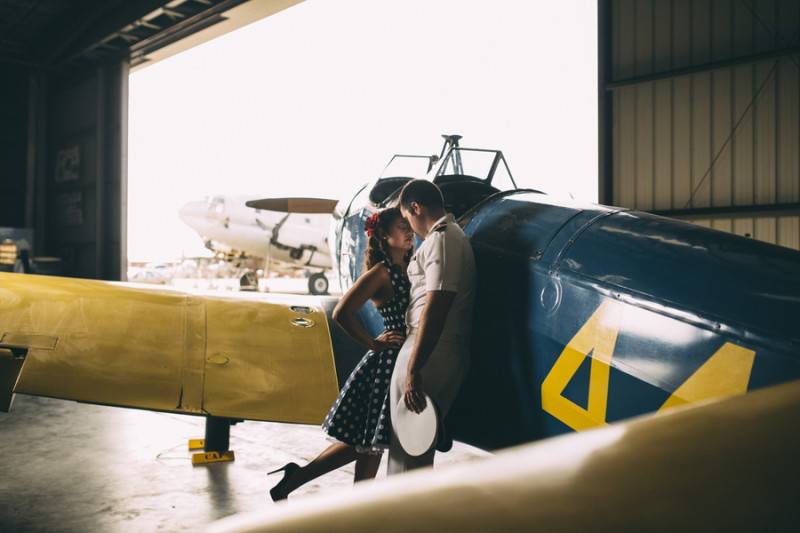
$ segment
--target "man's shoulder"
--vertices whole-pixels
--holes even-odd
[[[448,242],[457,242],[462,243],[469,244],[469,240],[468,238],[460,226],[456,222],[452,222],[444,226],[439,233],[443,238],[447,238]]]
[[[429,232],[429,236],[432,236],[436,234],[440,234],[445,233],[448,228],[448,224],[447,221],[442,221],[437,224],[431,228]]]
[[[430,232],[416,253],[424,252],[423,253],[434,250],[438,250],[443,246],[450,248],[454,246],[469,245],[469,240],[464,233],[460,226],[454,222],[442,223],[432,228]]]

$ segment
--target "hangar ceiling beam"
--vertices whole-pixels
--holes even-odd
[[[671,210],[654,210],[649,212],[660,216],[673,217],[712,217],[724,215],[728,218],[749,218],[760,215],[781,216],[796,216],[800,215],[800,203],[785,203],[781,204],[757,205],[741,205],[718,207],[713,207],[695,208]]]
[[[74,3],[58,17],[49,22],[42,33],[46,37],[31,43],[30,47],[21,49],[18,42],[4,38],[0,43],[0,47],[6,60],[42,68],[64,66],[83,58],[123,57],[127,55],[130,47],[138,45],[137,49],[153,50],[227,19],[221,14],[247,1],[245,0],[208,0],[201,2],[194,0],[81,0]]]
[[[30,68],[63,73],[84,67],[126,59],[134,45],[139,56],[135,62],[155,61],[283,10],[302,0],[76,0],[68,2],[57,0],[0,0],[0,63],[21,65]],[[143,57],[148,53],[160,52],[157,58]],[[176,46],[177,41],[184,41],[183,45]],[[165,47],[171,48],[169,52],[161,51]]]
[[[171,9],[166,7],[162,7],[161,11],[168,16],[175,19],[183,19],[187,16],[176,9]]]
[[[110,36],[114,35],[121,29],[128,25],[131,21],[140,19],[165,4],[165,0],[140,0],[125,2],[109,2],[98,17],[93,18],[90,24],[85,24],[68,36],[64,43],[60,44],[47,59],[49,63],[59,62],[71,60],[104,41]]]
[[[800,55],[800,46],[794,46],[760,53],[741,56],[733,58],[705,63],[688,67],[659,72],[655,73],[612,81],[606,84],[607,90],[612,90],[624,87],[699,73],[741,65],[752,64],[762,60],[779,58]]]
[[[117,6],[117,2],[109,2],[104,5],[99,6],[89,0],[83,0],[74,4],[67,20],[60,19],[54,20],[50,25],[51,29],[44,34],[49,36],[35,45],[36,51],[35,55],[46,65],[51,65],[57,63],[59,58],[78,39],[84,34],[92,34],[91,28],[98,25],[99,21]]]
[[[130,57],[131,65],[134,66],[145,61],[145,56],[158,49],[183,39],[191,35],[225,20],[223,13],[245,2],[247,0],[225,0],[199,13],[187,18],[164,30],[140,41],[130,46]]]

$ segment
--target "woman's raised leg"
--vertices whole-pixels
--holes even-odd
[[[286,496],[304,484],[325,474],[341,467],[355,460],[359,455],[352,446],[342,443],[333,443],[321,453],[313,460],[306,465],[298,468],[289,475],[285,475],[284,477],[275,488],[280,490],[275,491]]]

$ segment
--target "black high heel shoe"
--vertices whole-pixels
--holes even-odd
[[[290,462],[282,467],[267,473],[269,475],[283,471],[284,475],[280,482],[277,483],[269,492],[271,498],[274,501],[284,500],[288,498],[288,494],[284,495],[281,493],[280,488],[288,479],[293,474],[300,468],[296,463]]]

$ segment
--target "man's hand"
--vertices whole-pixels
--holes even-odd
[[[404,401],[407,408],[411,411],[418,414],[422,412],[426,407],[426,399],[423,392],[422,377],[419,372],[412,372],[407,375],[404,397]]]
[[[385,331],[374,339],[370,348],[374,351],[381,351],[389,349],[397,349],[401,347],[405,340],[405,336],[401,333],[394,331]]]

